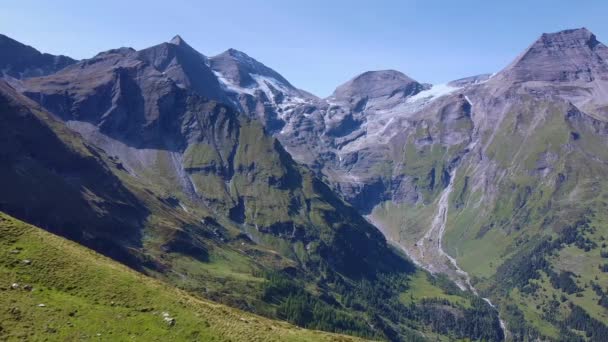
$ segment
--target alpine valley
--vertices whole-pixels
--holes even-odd
[[[395,70],[368,71],[337,87],[331,96],[322,99],[295,87],[279,73],[234,48],[211,58],[201,54],[179,37],[142,50],[120,47],[84,60],[46,54],[0,34],[0,340],[272,341],[339,341],[374,340],[407,341],[608,341],[608,60],[608,48],[585,28],[543,34],[503,70],[435,85],[421,83]]]

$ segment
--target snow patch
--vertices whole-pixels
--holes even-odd
[[[238,94],[246,93],[245,94],[253,95],[255,90],[256,89],[241,87],[232,83],[232,82],[225,78],[223,74],[217,71],[213,71],[213,72],[217,78],[220,83],[220,84],[226,91]]]
[[[302,104],[308,102],[307,100],[299,96],[292,88],[272,77],[256,74],[250,74],[250,75],[256,83],[246,87],[242,87],[232,82],[228,79],[219,71],[213,71],[223,89],[229,92],[237,94],[246,94],[254,96],[256,91],[262,91],[273,105],[280,109],[283,114],[279,114],[282,117],[288,112],[296,108],[295,104]],[[283,94],[283,99],[280,104],[275,101],[275,94],[277,91]]]
[[[255,81],[258,85],[258,88],[265,92],[268,97],[272,99],[272,92],[269,85],[275,89],[280,91],[288,95],[290,91],[285,85],[274,78],[256,74],[250,74]]]
[[[422,91],[415,95],[410,97],[405,102],[410,103],[421,101],[430,101],[435,99],[449,94],[461,88],[448,85],[449,84],[437,84],[439,85],[434,85],[429,89]]]

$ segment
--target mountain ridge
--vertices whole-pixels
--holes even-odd
[[[41,76],[57,71],[76,62],[69,57],[61,55],[57,56],[41,52],[30,46],[18,42],[4,35],[0,34],[0,48],[4,52],[0,58],[0,70],[3,75],[7,75],[18,79],[26,77]]]
[[[337,96],[321,99],[304,95],[273,70],[233,49],[209,59],[190,47],[180,38],[140,51],[114,50],[77,65],[85,71],[76,73],[76,65],[44,77],[21,80],[23,92],[81,134],[87,142],[105,150],[122,169],[120,180],[145,183],[162,202],[148,198],[144,203],[180,214],[163,215],[152,209],[156,220],[172,222],[177,218],[186,222],[168,241],[158,238],[166,231],[157,227],[147,231],[172,257],[148,255],[176,273],[195,268],[192,279],[204,275],[205,261],[193,265],[178,258],[171,251],[204,259],[232,253],[223,243],[255,247],[258,254],[277,252],[280,269],[301,283],[315,287],[341,305],[340,312],[380,328],[372,330],[350,323],[362,335],[396,340],[417,337],[416,328],[431,334],[438,332],[400,314],[427,315],[436,301],[418,301],[406,311],[394,298],[414,281],[413,269],[397,271],[408,263],[391,252],[386,240],[407,253],[410,259],[433,274],[445,274],[453,283],[450,292],[471,299],[472,313],[452,300],[448,306],[462,317],[476,319],[480,313],[487,316],[482,329],[473,331],[439,325],[450,337],[475,335],[479,338],[524,340],[535,339],[574,339],[580,330],[599,341],[604,335],[606,291],[597,286],[608,278],[589,269],[601,269],[606,217],[603,213],[605,185],[600,176],[605,173],[608,111],[606,49],[587,29],[578,29],[543,35],[498,74],[475,76],[433,86],[422,84],[393,69],[360,74],[336,89]],[[388,308],[364,305],[375,313],[365,320],[348,306],[342,286],[358,294],[370,285],[375,296],[380,286],[388,291]],[[494,304],[507,324],[502,330],[494,316]],[[248,297],[245,306],[268,308]],[[584,260],[585,267],[571,267],[572,260]],[[205,234],[198,232],[201,215]],[[384,277],[393,273],[402,274],[403,278]],[[239,300],[232,294],[219,299]],[[471,321],[453,323],[462,328]],[[306,301],[316,297],[305,291]],[[577,325],[583,316],[588,325]],[[269,283],[283,282],[270,276]],[[128,187],[137,194],[140,186]],[[204,235],[215,236],[211,244]],[[430,316],[447,315],[443,310]],[[488,304],[475,294],[488,298]]]

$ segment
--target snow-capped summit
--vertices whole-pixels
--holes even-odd
[[[234,49],[230,49],[209,59],[209,64],[215,75],[234,105],[241,111],[250,115],[257,117],[262,120],[270,131],[281,128],[285,125],[285,120],[297,106],[315,100],[314,96],[298,89],[277,72],[251,57],[245,53]]]
[[[298,91],[286,79],[277,72],[251,57],[245,53],[234,49],[230,49],[220,54],[210,58],[210,63],[213,70],[222,74],[224,78],[239,87],[246,87],[255,86],[254,74],[260,76],[275,80],[282,87],[294,91]]]

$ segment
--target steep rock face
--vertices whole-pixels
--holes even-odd
[[[185,106],[185,93],[192,92],[204,98],[216,100],[226,100],[217,80],[208,66],[206,57],[194,50],[181,39],[177,38],[168,43],[164,43],[138,52],[128,47],[103,52],[92,58],[70,66],[54,74],[44,77],[25,80],[23,84],[26,94],[63,119],[89,123],[98,127],[101,132],[109,136],[127,141],[129,145],[142,146],[154,145],[163,139],[178,145],[177,137],[170,135],[159,136],[160,132],[175,131],[177,127],[168,127],[176,124],[171,114],[174,107],[181,108]],[[145,132],[140,131],[143,126]]]
[[[0,51],[2,51],[0,58],[0,74],[19,79],[28,77],[41,76],[55,72],[63,68],[76,62],[71,58],[64,56],[57,56],[40,52],[32,47],[22,44],[6,36],[0,34]]]

